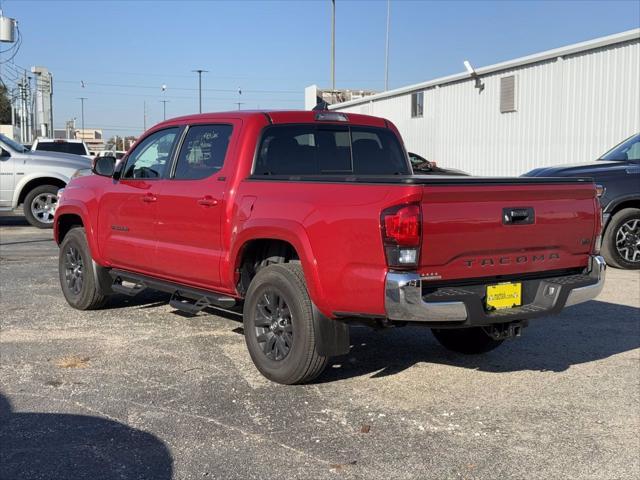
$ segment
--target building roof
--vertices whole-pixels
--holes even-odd
[[[476,74],[480,76],[514,68],[524,65],[531,64],[551,59],[588,51],[617,44],[640,39],[640,28],[631,30],[558,48],[475,69]],[[436,86],[463,80],[471,79],[470,73],[465,72],[438,78],[432,80],[395,89],[358,99],[336,104],[330,105],[329,109],[341,108],[370,102]]]

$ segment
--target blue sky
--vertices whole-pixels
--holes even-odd
[[[58,1],[0,0],[5,15],[18,19],[24,43],[14,60],[17,66],[45,65],[54,73],[54,122],[57,128],[74,116],[80,121],[80,95],[88,98],[85,104],[85,126],[105,129],[105,135],[140,134],[143,126],[143,105],[146,101],[147,127],[162,120],[162,98],[167,99],[167,117],[197,112],[197,77],[191,70],[201,68],[211,71],[203,76],[203,111],[237,110],[236,102],[243,102],[242,108],[303,108],[303,87],[314,83],[325,87],[330,85],[330,0],[266,1]],[[391,15],[389,86],[393,88],[463,71],[464,58],[478,67],[640,26],[640,1],[412,1],[392,0]],[[361,1],[336,0],[336,87],[381,90],[384,85],[384,47],[387,1]],[[11,84],[16,75],[3,64],[2,79]],[[163,84],[168,85],[165,93],[160,92]]]

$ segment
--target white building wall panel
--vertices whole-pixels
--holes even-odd
[[[480,93],[471,79],[430,87],[424,91],[424,117],[411,119],[411,92],[336,109],[343,111],[370,114],[387,118],[397,126],[402,134],[407,148],[443,166],[461,169],[477,175],[519,175],[537,167],[567,163],[590,161],[630,135],[640,131],[640,42],[636,40],[525,65],[480,76],[485,88]],[[516,112],[500,113],[500,78],[515,74]]]

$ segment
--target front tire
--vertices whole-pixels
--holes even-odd
[[[63,293],[70,306],[79,310],[88,310],[97,309],[103,306],[108,297],[101,292],[97,284],[91,255],[88,246],[84,228],[73,228],[64,238],[59,250],[59,278]]]
[[[473,328],[449,329],[432,329],[432,333],[441,345],[448,349],[459,353],[468,354],[479,354],[488,352],[500,346],[504,340],[496,340],[492,338],[480,327],[471,327]]]
[[[610,221],[605,231],[602,242],[602,253],[608,265],[618,268],[625,269],[640,269],[640,209],[636,208],[625,208],[616,213]]]
[[[57,194],[59,187],[52,185],[41,185],[30,191],[25,197],[23,207],[24,214],[27,220],[31,225],[41,229],[53,227],[53,222],[55,210],[57,203]]]
[[[312,303],[308,294],[302,269],[299,264],[287,263],[270,265],[261,269],[252,280],[246,295],[243,312],[245,340],[251,357],[257,369],[267,378],[275,382],[288,385],[309,382],[320,374],[326,366],[328,358],[317,353],[313,319]]]

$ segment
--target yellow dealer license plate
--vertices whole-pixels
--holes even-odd
[[[504,283],[500,284],[487,286],[486,304],[489,309],[502,309],[515,307],[521,305],[521,283]]]

